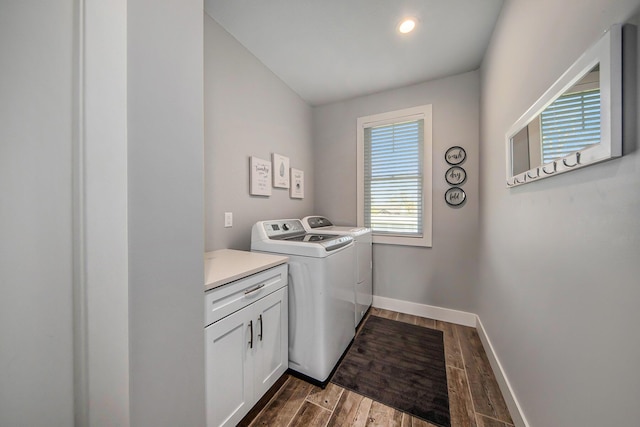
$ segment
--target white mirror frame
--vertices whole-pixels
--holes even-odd
[[[507,187],[513,187],[563,173],[617,157],[622,156],[622,25],[613,25],[598,42],[587,50],[510,128],[506,136],[506,173]],[[598,64],[600,65],[601,136],[600,142],[556,160],[528,170],[512,176],[512,138],[538,116],[559,96],[569,89]]]

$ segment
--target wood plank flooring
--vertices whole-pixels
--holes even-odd
[[[369,314],[414,324],[443,331],[451,418],[451,427],[513,427],[513,422],[499,389],[476,330],[472,328],[386,310],[372,308]],[[292,376],[287,376],[286,380],[261,410],[253,417],[244,419],[240,425],[282,427],[304,426],[313,427],[340,427],[344,426],[361,427],[389,426],[404,427],[434,427],[434,425],[384,405],[331,383],[324,390]]]

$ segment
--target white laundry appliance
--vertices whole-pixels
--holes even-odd
[[[353,286],[356,271],[352,268],[356,257],[353,237],[345,235],[307,233],[299,219],[283,219],[257,222],[252,228],[251,251],[285,255],[289,258],[289,369],[308,381],[325,386],[340,359],[349,346],[355,336],[353,324],[355,305]]]
[[[348,235],[354,238],[356,249],[356,278],[354,286],[355,300],[355,327],[357,327],[372,303],[372,232],[370,228],[353,226],[335,226],[326,217],[318,216],[307,216],[301,220],[308,233]]]

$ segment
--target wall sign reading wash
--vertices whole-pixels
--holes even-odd
[[[459,165],[463,163],[466,159],[466,151],[462,147],[458,146],[453,146],[447,150],[445,154],[445,158],[446,162],[450,165]]]

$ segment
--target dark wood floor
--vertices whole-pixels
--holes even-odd
[[[386,310],[372,308],[370,314],[444,331],[444,338],[451,421],[452,427],[509,427],[513,424],[476,330],[472,328]],[[433,425],[330,383],[323,389],[288,375],[283,383],[260,412],[253,419],[245,419],[243,423],[253,426],[318,426],[373,426],[428,427]]]

